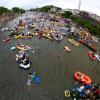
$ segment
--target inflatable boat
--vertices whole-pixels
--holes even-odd
[[[64,50],[70,52],[71,50],[68,46],[64,46]]]
[[[86,43],[86,41],[81,39],[78,41],[80,42],[89,48],[93,51],[95,51],[93,52],[97,51],[97,48],[95,44],[90,45],[89,43]]]
[[[54,36],[52,37],[57,41],[61,41],[63,37],[62,35],[58,35],[58,37]]]
[[[23,45],[24,44],[19,44],[15,47],[19,50],[20,50],[24,51],[26,50],[33,49],[31,47]]]
[[[51,34],[42,34],[43,36],[51,40],[53,40],[53,38],[49,35]]]
[[[92,82],[91,78],[88,76],[84,74],[79,71],[76,71],[73,76],[75,80],[76,80],[85,84],[91,84]]]
[[[52,37],[57,41],[61,41],[63,37],[63,35],[59,34],[52,33]]]
[[[19,63],[20,68],[27,69],[29,69],[31,65],[30,61],[29,63],[25,64]]]
[[[72,44],[76,46],[80,46],[78,45],[80,44],[73,39],[68,39],[68,41]]]
[[[4,39],[3,38],[3,42],[7,42],[11,39],[9,37]]]
[[[65,97],[70,97],[71,95],[70,96],[70,91],[69,90],[65,90],[64,93]]]
[[[18,55],[17,53],[16,56],[16,62],[19,64],[20,68],[27,69],[29,69],[31,65],[31,63],[28,58],[24,57],[26,58],[23,58],[23,54]]]
[[[96,59],[96,58],[93,52],[91,50],[90,52],[89,50],[88,55],[90,59],[95,61]]]
[[[18,35],[14,35],[14,37],[12,38],[18,39],[22,39],[20,38],[27,39],[31,38],[33,37],[28,35],[26,36]]]
[[[17,48],[14,46],[9,49],[11,50],[15,50]]]

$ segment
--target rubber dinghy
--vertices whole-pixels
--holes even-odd
[[[29,69],[31,65],[30,60],[28,63],[22,64],[24,63],[19,63],[20,68],[27,69]]]
[[[18,50],[27,51],[25,50],[33,49],[29,46],[28,46],[21,44],[17,44],[16,47]]]
[[[53,38],[57,41],[61,41],[63,37],[63,35],[58,34],[56,35],[52,35]]]
[[[68,41],[72,44],[76,46],[77,46],[81,45],[73,39],[68,39]]]
[[[11,39],[8,37],[2,40],[3,42],[7,42]]]
[[[23,54],[18,55],[17,53],[16,56],[16,62],[19,64],[20,68],[27,69],[29,69],[31,65],[31,63],[28,58],[27,60],[26,58],[22,60],[23,56]]]
[[[95,61],[96,59],[96,58],[93,52],[92,51],[88,51],[88,55],[90,59]]]
[[[64,93],[65,97],[70,97],[71,95],[70,96],[70,91],[69,90],[65,90]]]
[[[81,82],[85,84],[91,84],[92,82],[91,78],[88,76],[84,74],[79,71],[76,71],[73,76],[75,80]]]
[[[64,50],[70,52],[71,50],[68,46],[64,46]]]

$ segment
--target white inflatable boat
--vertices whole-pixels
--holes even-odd
[[[31,64],[30,62],[27,64],[25,64],[19,63],[20,68],[26,69],[30,68]]]

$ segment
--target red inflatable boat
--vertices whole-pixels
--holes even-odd
[[[3,38],[3,42],[7,42],[11,39],[8,37],[4,39]]]
[[[92,82],[91,78],[88,76],[87,76],[84,74],[78,71],[77,70],[74,74],[74,79],[85,84],[91,84]]]
[[[96,59],[96,58],[93,52],[91,50],[90,52],[89,50],[88,55],[90,59],[95,61]]]

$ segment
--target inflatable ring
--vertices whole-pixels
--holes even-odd
[[[69,90],[66,90],[64,91],[65,97],[70,97],[70,91]]]

